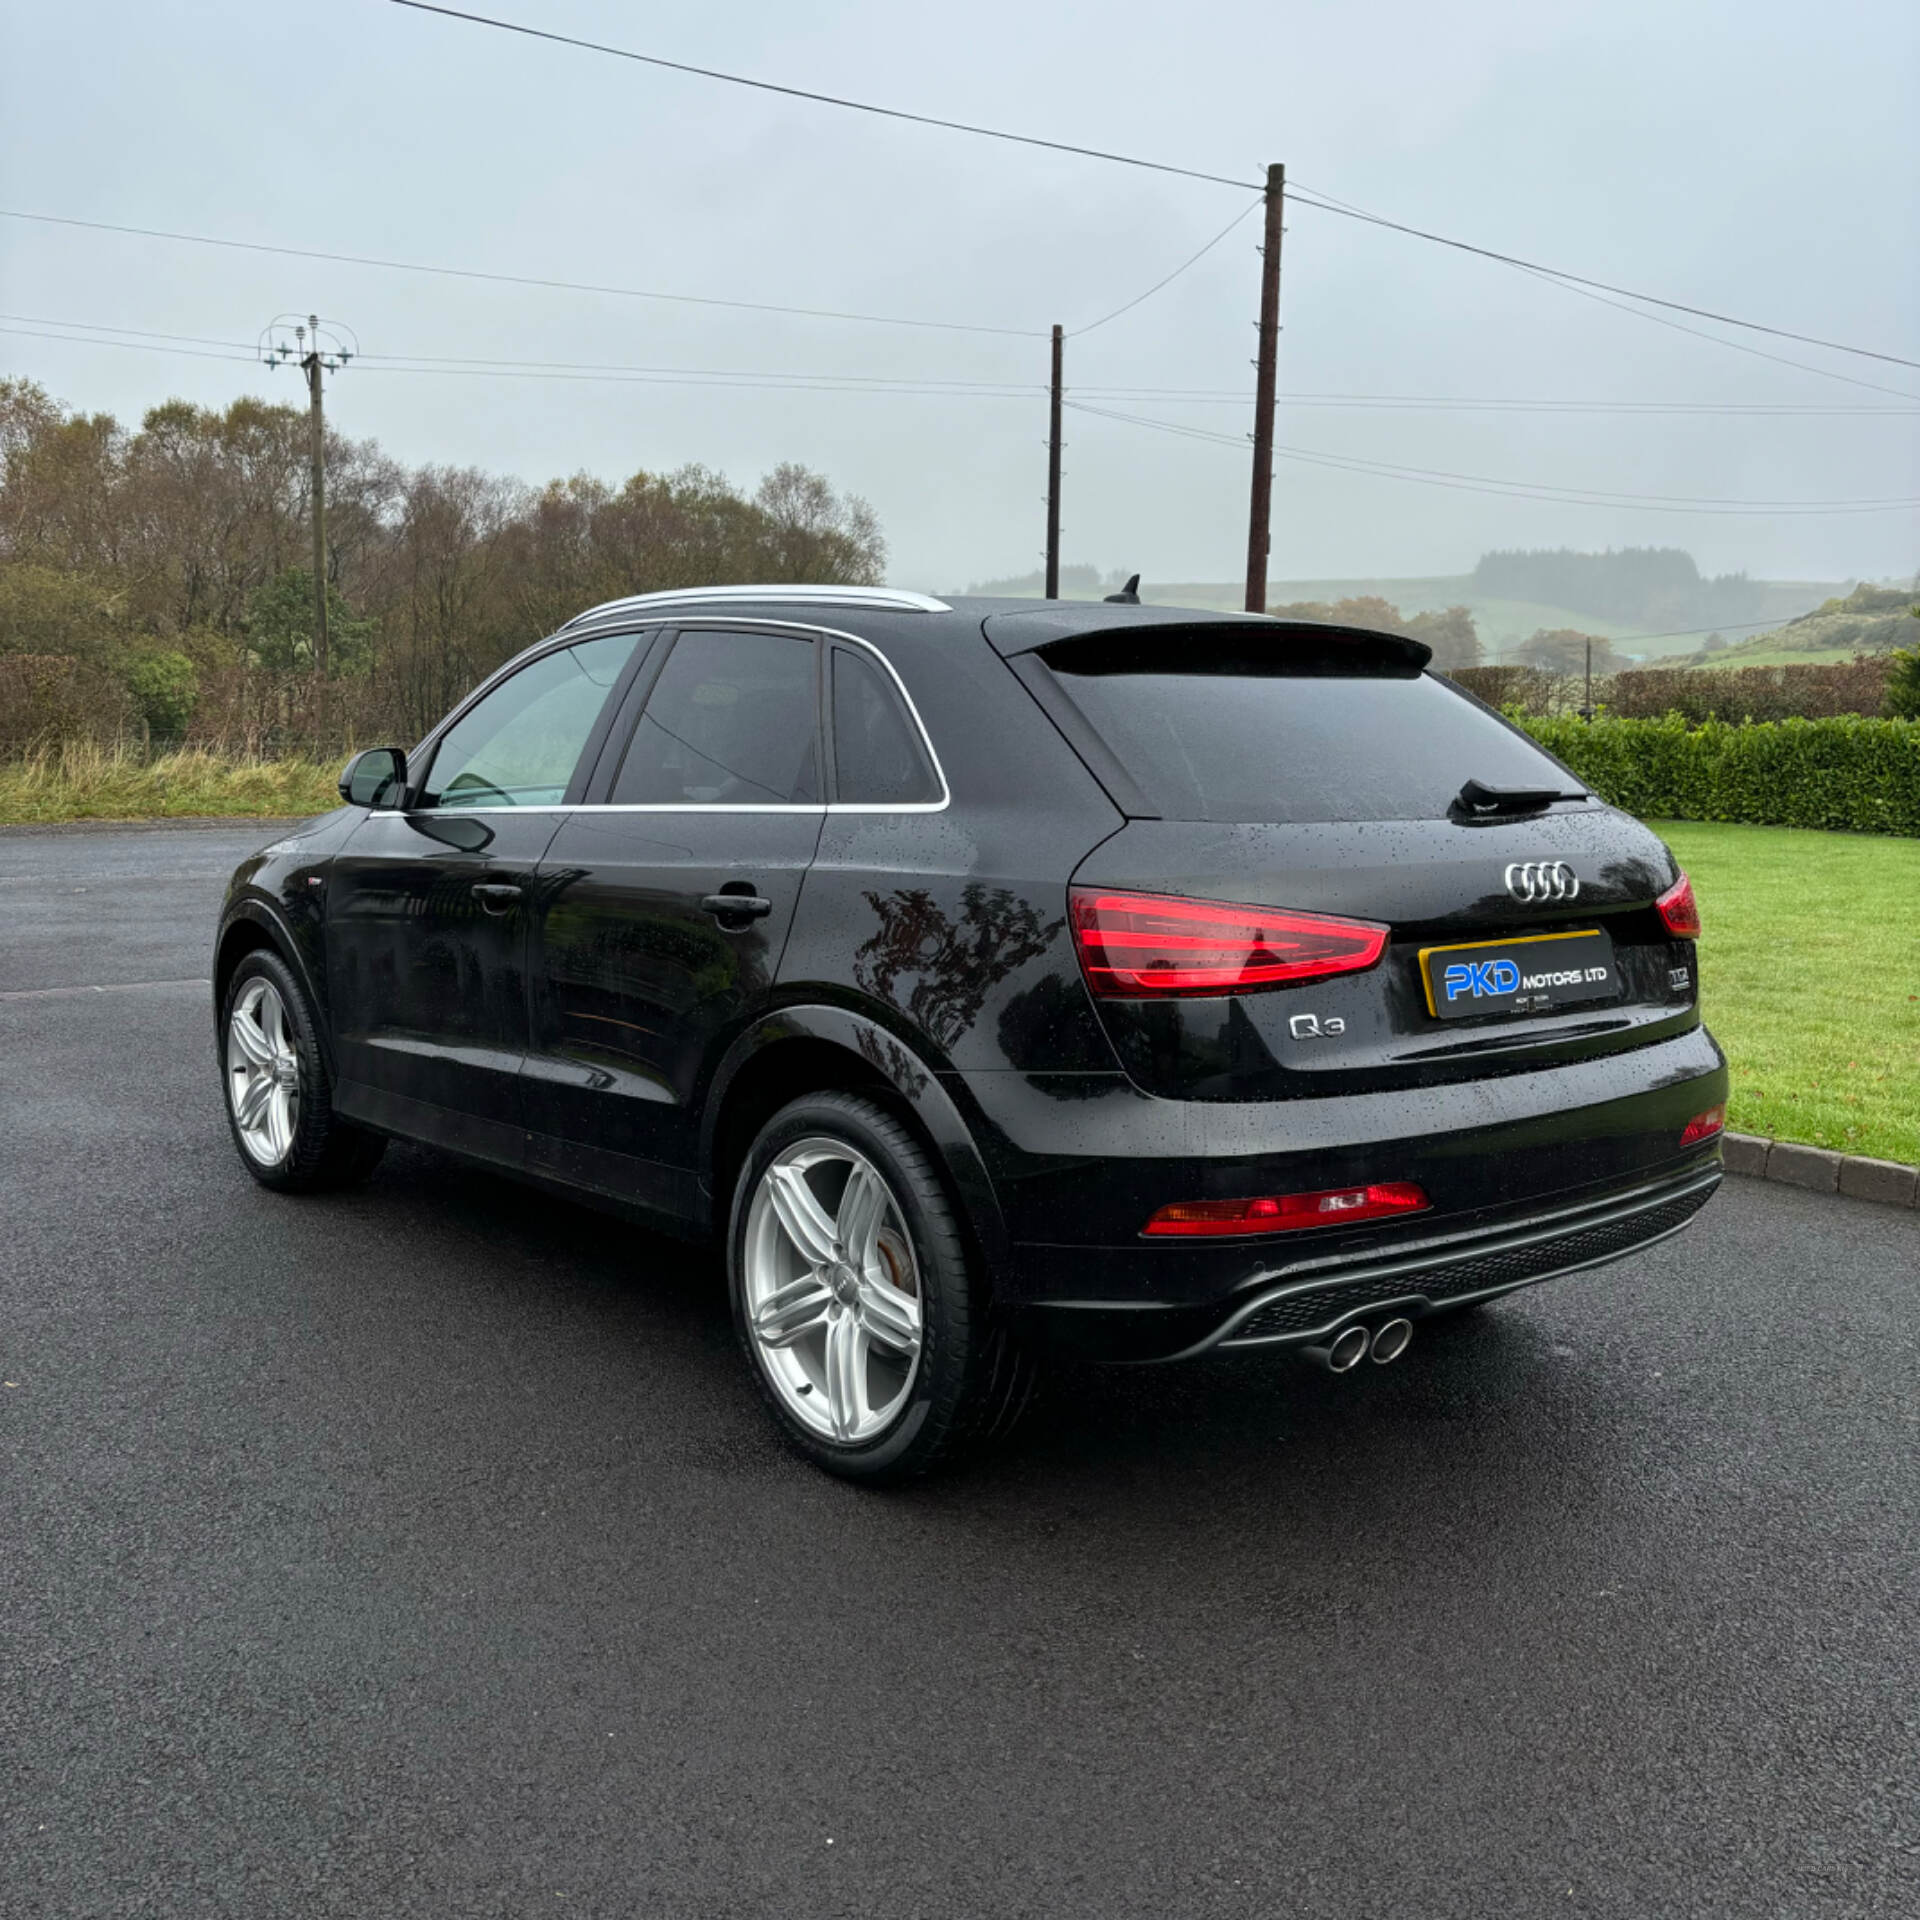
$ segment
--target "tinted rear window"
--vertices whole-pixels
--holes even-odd
[[[742,807],[819,801],[814,646],[810,640],[779,634],[725,632],[697,629],[680,633],[648,699],[614,783],[611,800],[618,804]]]
[[[1531,742],[1440,680],[1412,672],[1344,673],[1283,670],[1273,663],[1198,651],[1175,667],[1133,659],[1096,662],[1085,648],[1068,657],[1046,656],[1061,685],[1154,806],[1165,818],[1221,822],[1289,822],[1442,818],[1468,777],[1495,787],[1577,789],[1579,784]]]
[[[843,647],[835,647],[832,657],[832,706],[838,800],[849,803],[876,804],[928,803],[939,799],[939,786],[922,750],[917,733],[898,696],[874,665]]]

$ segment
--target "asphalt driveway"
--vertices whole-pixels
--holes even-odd
[[[204,975],[223,876],[260,830],[0,834],[0,1907],[10,1916],[774,1915],[1861,1916],[1920,1912],[1920,1215],[1732,1181],[1689,1233],[1636,1261],[1537,1290],[1354,1381],[1267,1361],[1064,1379],[1006,1449],[967,1475],[900,1495],[851,1492],[789,1458],[752,1401],[709,1264],[670,1243],[410,1149],[352,1196],[289,1201],[258,1190],[237,1165],[220,1116]]]

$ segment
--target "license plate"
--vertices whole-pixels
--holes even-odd
[[[1564,1006],[1618,998],[1621,989],[1611,936],[1600,929],[1421,949],[1419,959],[1430,1013],[1441,1020],[1477,1015],[1520,1015],[1545,1012]]]

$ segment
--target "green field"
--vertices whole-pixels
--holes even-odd
[[[1694,880],[1704,920],[1699,952],[1705,1018],[1733,1064],[1730,1125],[1741,1131],[1907,1162],[1920,1161],[1920,841],[1692,822],[1653,822]]]
[[[1754,666],[1820,665],[1844,665],[1854,660],[1857,649],[1789,649],[1770,647],[1749,651],[1719,653],[1686,661],[1686,665],[1706,669],[1730,670]]]

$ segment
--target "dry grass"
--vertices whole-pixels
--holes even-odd
[[[19,759],[0,763],[0,824],[37,824],[85,819],[140,820],[194,816],[301,816],[324,812],[338,805],[338,765],[301,759],[253,760],[194,750],[155,756],[79,742],[39,749]]]

